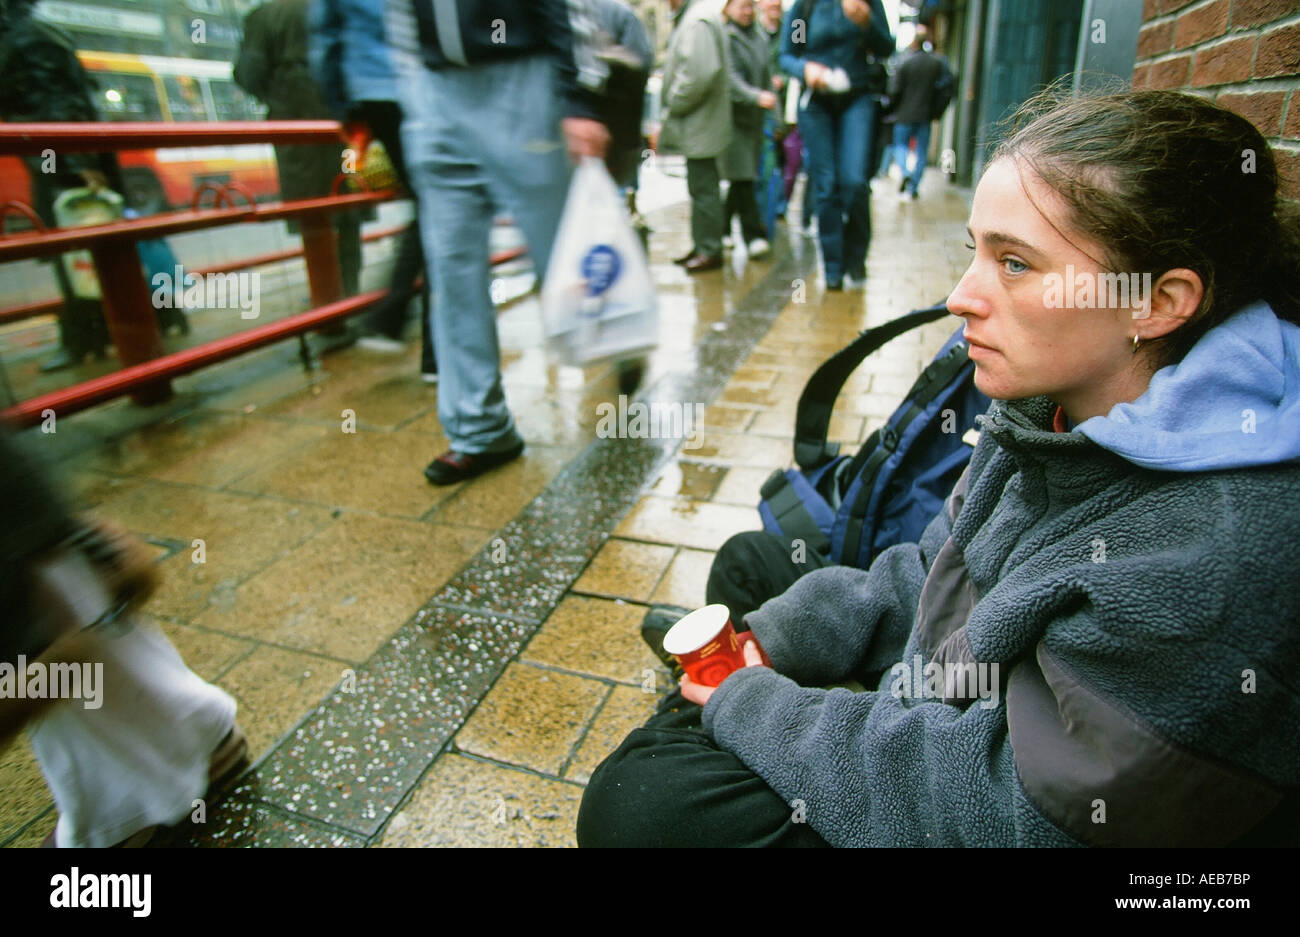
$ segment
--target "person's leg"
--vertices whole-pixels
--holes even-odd
[[[801,125],[807,147],[810,167],[809,178],[816,203],[816,216],[818,220],[818,235],[822,249],[825,278],[828,285],[837,286],[842,282],[844,271],[844,222],[841,195],[836,184],[837,170],[836,162],[840,117],[837,106],[815,95],[802,115]]]
[[[674,689],[644,727],[633,731],[593,774],[584,792],[577,821],[577,839],[580,847],[824,847],[829,844],[806,823],[796,821],[797,812],[734,755],[717,747],[700,728],[700,707],[686,701]]]
[[[572,169],[560,129],[560,97],[554,86],[555,71],[548,57],[538,56],[474,69],[475,86],[484,97],[472,99],[494,102],[495,107],[481,110],[473,124],[475,150],[484,153],[487,186],[500,207],[510,214],[525,237],[538,281],[545,277],[567,197]]]
[[[746,617],[769,599],[783,593],[801,577],[811,571],[833,565],[826,558],[802,545],[766,531],[748,531],[733,536],[725,542],[714,557],[706,584],[706,604],[725,604],[731,612],[731,619],[738,630],[747,630]]]
[[[721,241],[724,231],[722,202],[720,192],[720,180],[715,157],[697,159],[686,159],[688,192],[691,199],[691,231],[696,253],[708,257],[721,256]]]
[[[333,214],[336,235],[343,298],[355,296],[360,292],[361,248],[361,220],[359,212],[347,211]]]
[[[783,156],[783,199],[786,204],[792,194],[799,173],[803,167],[803,152],[804,146],[801,134],[797,127],[791,127],[781,145]]]
[[[87,708],[81,699],[63,700],[29,728],[29,740],[59,810],[55,844],[61,847],[106,847],[118,843],[151,826],[180,822],[193,808],[194,799],[206,796],[213,753],[235,725],[236,701],[224,691],[193,674],[160,630],[138,623],[123,636],[104,636],[94,656],[98,679],[98,708]]]
[[[765,239],[767,234],[764,224],[758,213],[758,203],[755,193],[755,182],[751,180],[733,182],[733,188],[737,189],[737,209],[740,219],[743,238],[747,244],[758,239]]]
[[[872,133],[875,117],[876,101],[870,94],[859,94],[846,101],[839,120],[836,155],[837,187],[845,217],[843,248],[844,273],[859,279],[865,276],[865,260],[870,240],[869,191],[866,176],[869,155],[873,147]]]
[[[906,181],[908,174],[907,162],[908,146],[908,140],[911,132],[910,128],[914,125],[899,122],[894,124],[893,133],[893,161],[899,168],[902,178]]]
[[[422,69],[411,77],[414,93],[405,97],[403,133],[406,162],[416,196],[425,258],[433,279],[433,306],[430,318],[440,383],[438,415],[453,452],[480,453],[511,448],[521,442],[506,404],[501,382],[495,312],[489,292],[488,240],[494,214],[482,165],[470,145],[470,102],[482,100],[468,84],[469,71],[432,72]]]
[[[367,330],[398,342],[402,339],[407,317],[407,310],[414,293],[414,282],[424,268],[418,217],[398,237],[396,256],[390,277],[389,294],[373,309],[367,321]]]
[[[722,231],[724,237],[731,237],[733,230],[733,220],[738,211],[737,199],[739,194],[737,187],[738,183],[733,180],[729,183],[726,197],[723,202],[723,218]]]
[[[914,125],[917,144],[917,154],[914,168],[910,176],[910,188],[914,196],[918,193],[920,184],[927,164],[931,135],[931,122],[925,122]]]

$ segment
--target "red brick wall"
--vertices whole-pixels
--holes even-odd
[[[1251,120],[1272,145],[1278,164],[1284,197],[1300,202],[1300,0],[1144,0],[1143,19],[1132,83],[1134,89],[1178,89],[1204,95]]]

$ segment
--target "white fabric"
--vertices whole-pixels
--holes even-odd
[[[188,668],[165,636],[156,628],[138,624],[125,635],[104,637],[102,707],[87,710],[79,699],[62,702],[29,727],[29,737],[60,814],[55,836],[58,847],[108,847],[151,825],[177,823],[191,813],[194,800],[205,796],[211,755],[235,723],[236,701],[224,691],[202,680]]]

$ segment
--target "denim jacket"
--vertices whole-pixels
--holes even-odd
[[[309,10],[309,62],[328,108],[340,118],[346,117],[347,105],[360,101],[397,101],[395,70],[390,58],[384,30],[384,0],[312,0]]]
[[[852,22],[844,13],[840,0],[799,0],[787,13],[781,31],[781,51],[779,62],[783,71],[803,81],[804,64],[810,60],[832,68],[843,68],[849,77],[851,90],[869,89],[872,73],[869,56],[885,59],[895,51],[895,43],[881,0],[869,0],[873,16],[865,29]]]

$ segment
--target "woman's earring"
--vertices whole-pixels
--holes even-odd
[[[1139,348],[1140,337],[1135,334],[1133,338],[1132,352],[1136,354]]]

